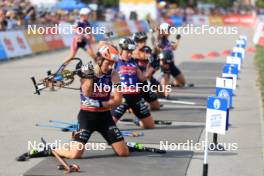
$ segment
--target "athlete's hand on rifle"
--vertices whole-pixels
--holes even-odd
[[[90,63],[81,66],[80,74],[78,75],[82,78],[87,79],[93,79],[94,75],[94,68],[92,64],[92,62],[88,62]]]
[[[89,107],[102,107],[102,102],[100,101],[91,99],[86,97],[85,100],[82,100],[83,105],[85,105]]]

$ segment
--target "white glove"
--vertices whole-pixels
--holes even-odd
[[[80,75],[82,78],[89,79],[93,78],[94,74],[94,68],[91,62],[87,63],[89,64],[82,65],[81,70],[81,75]]]
[[[85,100],[82,100],[82,104],[89,107],[102,107],[102,102],[97,100],[94,100],[89,98],[85,98]]]

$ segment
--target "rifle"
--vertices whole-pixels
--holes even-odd
[[[59,88],[57,89],[63,88],[68,89],[79,90],[79,88],[73,88],[68,86],[74,82],[74,76],[79,74],[81,66],[82,66],[82,60],[79,58],[72,58],[71,61],[77,61],[77,63],[75,67],[75,70],[72,71],[68,69],[66,69],[67,65],[63,64],[60,66],[58,70],[54,73],[52,73],[49,69],[47,72],[47,76],[39,81],[38,83],[33,75],[31,78],[32,81],[35,89],[35,93],[33,94],[37,94],[40,95],[40,91],[45,90],[43,89],[50,88],[51,90],[55,90],[55,88]]]

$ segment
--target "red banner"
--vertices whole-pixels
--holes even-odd
[[[64,44],[62,37],[58,34],[51,34],[51,31],[47,29],[47,32],[44,34],[43,35],[45,41],[48,46],[51,50],[54,49],[64,48],[65,47]]]
[[[240,21],[240,25],[243,26],[248,27],[252,27],[256,25],[257,19],[255,16],[241,16]]]
[[[246,27],[252,27],[256,24],[257,18],[254,16],[238,16],[232,15],[234,16],[225,16],[223,17],[224,25],[238,25]]]

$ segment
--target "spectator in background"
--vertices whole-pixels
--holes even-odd
[[[114,14],[112,10],[110,9],[106,9],[105,14],[105,21],[108,22],[112,21],[114,18]]]
[[[132,20],[137,20],[138,19],[138,15],[135,11],[131,11],[130,14],[129,19]]]
[[[36,11],[33,5],[31,5],[30,1],[26,1],[23,5],[25,10],[24,11],[25,17],[24,15],[24,20],[26,25],[29,24],[31,24],[35,22],[36,18]]]
[[[123,12],[119,11],[118,13],[117,11],[117,15],[116,18],[120,20],[126,20],[126,18]]]
[[[0,31],[2,31],[6,30],[8,23],[5,17],[5,12],[2,10],[0,10]]]
[[[7,29],[12,29],[16,28],[17,24],[16,15],[14,11],[11,10],[6,13],[7,25]]]

